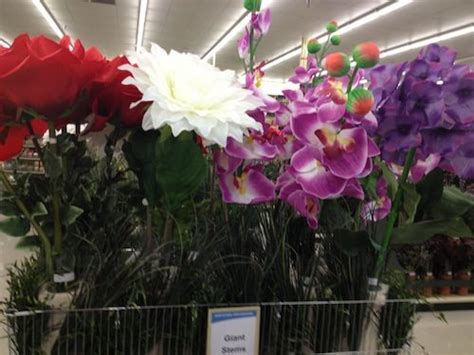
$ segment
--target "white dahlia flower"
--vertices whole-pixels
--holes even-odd
[[[166,125],[170,126],[174,137],[185,131],[193,131],[202,137],[207,144],[217,144],[225,148],[228,136],[240,142],[248,128],[262,130],[261,124],[245,113],[261,105],[261,101],[248,90],[241,87],[236,78],[235,72],[230,70],[222,71],[203,61],[195,55],[176,52],[172,50],[169,54],[156,44],[152,44],[150,53],[143,49],[128,56],[131,65],[126,65],[120,68],[129,71],[133,75],[125,79],[123,83],[136,86],[143,96],[140,102],[152,102],[145,114],[142,125],[144,130],[158,129]]]

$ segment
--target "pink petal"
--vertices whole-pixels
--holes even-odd
[[[326,145],[324,149],[324,162],[333,174],[342,178],[349,179],[357,176],[363,172],[368,158],[368,147],[366,131],[362,128],[354,128],[350,129],[345,129],[339,132],[337,136],[337,144],[330,146]]]
[[[257,169],[251,168],[238,177],[234,176],[233,174],[223,175],[219,177],[219,183],[224,202],[228,203],[249,204],[265,202],[273,200],[275,197],[275,185]]]
[[[216,164],[216,171],[218,175],[231,174],[236,171],[242,162],[242,159],[235,158],[228,155],[222,150],[218,150],[214,153],[213,157]]]
[[[336,122],[340,120],[344,114],[345,112],[345,105],[340,105],[336,104],[331,100],[329,100],[329,101],[325,103],[320,105],[318,111],[318,115],[319,119],[323,122]]]
[[[225,150],[227,154],[233,157],[241,159],[272,160],[278,153],[277,147],[267,142],[261,142],[257,139],[251,137],[245,136],[243,139],[243,143],[241,143],[232,138],[227,139],[227,144]]]

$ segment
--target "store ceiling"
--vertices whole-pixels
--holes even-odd
[[[149,0],[145,29],[145,46],[152,40],[167,49],[173,48],[179,51],[187,51],[202,55],[243,15],[242,0]],[[135,47],[139,5],[139,0],[43,0],[61,27],[74,38],[78,37],[88,46],[95,45],[110,57]],[[469,23],[474,23],[474,0],[415,0],[410,4],[382,18],[358,28],[343,36],[342,50],[350,51],[352,45],[365,40],[375,40],[381,48],[389,48]],[[262,41],[258,55],[259,59],[272,58],[297,45],[303,37],[323,32],[325,22],[332,19],[342,22],[348,21],[387,2],[387,0],[310,0],[308,5],[308,0],[265,0],[271,2],[273,13],[273,24],[270,34]],[[26,32],[32,35],[45,34],[55,37],[53,32],[30,0],[0,0],[0,37],[10,41],[18,34]],[[474,64],[474,32],[442,43],[457,49],[464,63]],[[229,68],[240,71],[240,65],[235,46],[237,38],[233,37],[216,55],[216,64],[222,68]],[[286,78],[298,61],[297,56],[268,70],[267,77]],[[383,59],[387,61],[399,61],[414,57],[418,49]]]

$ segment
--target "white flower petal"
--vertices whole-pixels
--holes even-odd
[[[235,72],[230,70],[222,71],[203,61],[197,55],[180,53],[173,50],[168,53],[156,44],[152,44],[150,51],[143,50],[139,53],[133,53],[128,55],[130,62],[137,66],[127,65],[122,69],[130,71],[133,77],[125,80],[123,84],[136,86],[143,95],[142,101],[152,102],[151,107],[147,110],[143,122],[143,130],[158,129],[166,125],[170,126],[175,136],[184,131],[193,131],[202,136],[203,140],[210,144],[215,143],[225,147],[228,136],[240,141],[249,128],[257,130],[261,130],[261,125],[251,117],[246,114],[247,111],[255,109],[262,104],[261,100],[253,95],[251,91],[242,88],[237,81]]]

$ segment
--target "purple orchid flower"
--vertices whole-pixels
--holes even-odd
[[[280,199],[285,201],[290,205],[301,215],[307,219],[307,222],[310,228],[315,229],[318,227],[318,222],[317,217],[321,208],[319,202],[315,197],[304,192],[301,186],[296,181],[292,175],[288,172],[284,172],[278,179],[276,185],[279,192]]]
[[[246,58],[248,56],[250,48],[250,36],[248,31],[247,28],[245,32],[239,40],[238,43],[238,49],[239,57],[242,59]]]
[[[249,135],[244,137],[243,142],[241,143],[232,138],[228,138],[227,144],[225,150],[227,154],[233,157],[241,159],[252,160],[252,159],[259,160],[270,160],[276,157],[279,152],[276,146],[273,145],[258,136],[253,135]]]
[[[280,103],[275,99],[265,94],[260,90],[259,90],[255,84],[255,76],[251,73],[246,73],[246,79],[245,88],[252,91],[254,95],[262,100],[263,104],[260,108],[262,111],[274,113],[280,109]]]
[[[318,114],[304,114],[292,118],[291,123],[291,127],[295,136],[304,143],[312,146],[318,148],[324,164],[334,175],[346,179],[356,177],[364,171],[368,157],[368,136],[364,129],[359,127],[355,128],[341,129],[336,125],[327,123],[321,123],[318,118]]]
[[[324,199],[338,197],[343,191],[347,184],[347,180],[335,175],[325,167],[322,161],[321,151],[313,146],[305,146],[293,155],[291,162],[290,171],[305,192],[313,196]]]
[[[317,65],[316,60],[314,57],[309,57],[308,60],[307,67],[299,66],[294,70],[294,74],[288,79],[291,82],[298,84],[305,84],[311,81],[314,75],[320,70]]]
[[[241,175],[237,176],[233,174],[228,174],[219,176],[219,183],[224,202],[228,203],[251,204],[266,202],[273,200],[275,197],[275,184],[267,178],[261,171],[261,166],[253,166],[245,168]]]

